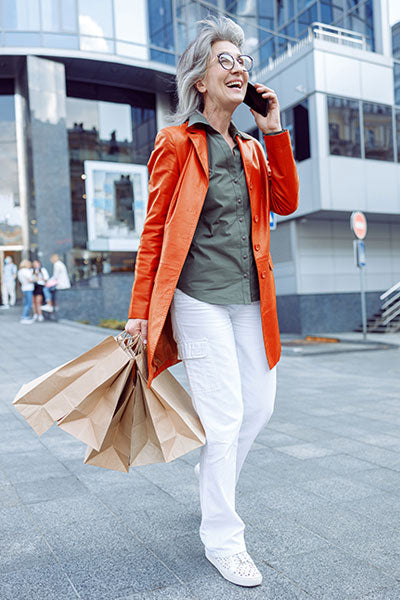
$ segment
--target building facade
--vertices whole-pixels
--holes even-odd
[[[348,218],[352,209],[364,210],[369,218],[367,284],[371,299],[400,277],[398,268],[399,200],[398,142],[400,125],[395,104],[393,76],[397,63],[392,57],[386,0],[134,0],[0,0],[0,259],[11,253],[17,263],[22,256],[41,258],[45,265],[55,251],[67,262],[75,283],[90,282],[92,295],[98,274],[132,273],[137,245],[146,209],[147,162],[158,130],[166,124],[166,116],[174,104],[174,73],[179,56],[196,34],[196,21],[210,14],[225,14],[238,21],[246,33],[246,51],[255,57],[255,78],[278,91],[285,126],[290,130],[301,183],[300,209],[292,218],[280,219],[271,239],[279,299],[279,316],[283,330],[308,331],[307,313],[314,310],[314,330],[334,327],[340,305],[357,320],[357,274],[353,264]],[[247,110],[240,106],[234,118],[239,126],[257,136]],[[329,30],[316,27],[311,31],[312,22],[333,26]],[[336,325],[347,328],[344,311]]]

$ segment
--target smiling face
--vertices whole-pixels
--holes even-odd
[[[241,68],[235,59],[234,68],[230,71],[223,68],[220,64],[217,57],[221,53],[226,52],[236,58],[242,53],[234,44],[228,41],[217,41],[211,46],[212,54],[207,71],[203,79],[199,81],[195,84],[197,89],[203,94],[204,106],[204,110],[220,108],[233,112],[238,105],[242,102],[245,97],[249,75]]]

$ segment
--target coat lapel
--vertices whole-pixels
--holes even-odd
[[[209,174],[208,157],[206,134],[205,130],[203,128],[199,129],[195,128],[188,128],[187,133],[190,139],[193,144],[198,158],[200,162],[208,181]]]

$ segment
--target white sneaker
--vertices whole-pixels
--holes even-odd
[[[41,308],[42,311],[51,312],[53,312],[53,306],[52,306],[48,304],[44,304],[46,305],[42,305]]]
[[[38,315],[36,314],[33,315],[33,319],[34,321],[38,320]]]
[[[44,320],[44,319],[43,315],[39,315],[38,317],[38,321],[41,322],[45,321]]]
[[[10,308],[10,306],[8,305],[2,305],[1,304],[0,309],[5,310]]]
[[[34,320],[30,318],[21,318],[20,323],[23,324],[33,324]]]
[[[262,583],[262,575],[255,565],[249,554],[245,551],[233,555],[216,557],[208,554],[207,549],[205,552],[206,557],[217,569],[223,577],[234,584],[247,587],[251,587],[259,585]]]
[[[197,478],[199,481],[200,473],[200,463],[197,463],[194,468],[194,471]]]

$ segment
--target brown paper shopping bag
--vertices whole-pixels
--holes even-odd
[[[54,422],[59,421],[66,417],[88,397],[93,396],[99,401],[128,365],[132,365],[134,356],[129,348],[122,347],[121,342],[116,338],[110,336],[88,352],[23,386],[14,401],[15,406],[39,435],[48,429]],[[76,420],[63,425],[72,435],[76,434],[79,440],[82,433],[82,421]],[[99,446],[93,435],[90,439],[94,446]],[[93,433],[99,423],[95,421]]]
[[[130,377],[126,383],[124,390],[121,395],[108,431],[103,443],[98,451],[88,446],[84,462],[91,465],[125,472],[129,472],[131,438],[134,402],[133,395],[135,390],[133,379]]]
[[[136,359],[137,370],[131,444],[131,465],[136,466],[160,462],[169,462],[205,444],[205,436],[203,428],[192,404],[191,398],[184,389],[168,370],[164,371],[153,380],[151,388],[147,388],[146,369],[146,355],[143,348],[138,353]]]

